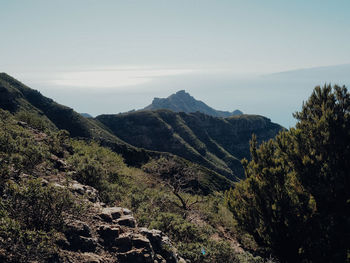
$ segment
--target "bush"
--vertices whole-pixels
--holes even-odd
[[[73,155],[68,158],[68,163],[74,167],[76,171],[74,178],[80,182],[94,187],[99,190],[101,198],[103,196],[105,202],[111,203],[115,201],[111,193],[110,185],[119,181],[119,176],[127,166],[124,163],[123,158],[119,155],[106,148],[101,147],[96,143],[92,142],[88,144],[82,141],[72,141]]]
[[[13,263],[28,262],[54,262],[54,258],[56,255],[55,243],[54,242],[55,238],[53,233],[47,233],[43,231],[35,231],[23,229],[19,223],[15,220],[3,215],[4,216],[0,216],[0,261],[3,262]]]
[[[6,186],[4,193],[5,198],[2,202],[3,209],[6,211],[9,217],[14,219],[27,229],[30,230],[40,230],[45,231],[58,230],[62,228],[64,216],[66,214],[74,214],[79,213],[79,208],[76,204],[72,194],[67,189],[63,189],[52,186],[42,186],[42,183],[40,179],[32,179],[23,184],[19,184],[9,181]]]
[[[19,120],[26,123],[31,127],[35,129],[37,129],[41,131],[45,131],[53,128],[52,123],[50,126],[49,120],[45,119],[47,118],[43,116],[42,117],[38,117],[41,115],[23,111],[19,111],[21,112],[16,113],[15,117]]]
[[[234,190],[230,190],[226,194],[227,203],[241,227],[255,238],[256,242],[269,253],[273,254],[283,262],[345,262],[349,259],[350,229],[349,213],[350,187],[349,175],[350,167],[350,95],[345,87],[326,85],[322,88],[316,87],[309,99],[303,104],[302,111],[294,115],[298,120],[296,127],[281,133],[274,139],[258,146],[254,137],[251,143],[251,149],[252,161],[243,161],[247,179],[237,184]]]

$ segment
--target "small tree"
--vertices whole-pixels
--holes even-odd
[[[170,188],[172,192],[177,198],[180,202],[179,207],[187,211],[194,205],[201,201],[197,195],[196,200],[191,200],[191,196],[185,194],[198,192],[198,184],[199,180],[200,172],[190,165],[181,160],[176,160],[172,158],[161,158],[151,162],[144,166],[143,168],[146,172],[154,175],[158,177],[160,182]]]

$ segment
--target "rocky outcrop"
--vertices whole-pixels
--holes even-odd
[[[185,263],[186,261],[179,256],[176,249],[166,235],[160,231],[137,226],[137,223],[132,213],[129,209],[120,207],[109,207],[99,201],[97,196],[90,198],[98,192],[92,187],[83,185],[75,181],[71,181],[68,186],[72,193],[83,197],[89,207],[83,217],[78,219],[74,218],[68,218],[65,222],[64,232],[58,237],[56,242],[59,248],[59,262],[81,262],[100,263],[105,262],[138,263],[146,262],[155,263]],[[58,187],[64,187],[56,178],[54,184]],[[54,178],[48,178],[42,182],[46,184]]]

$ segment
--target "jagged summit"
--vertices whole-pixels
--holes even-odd
[[[227,117],[235,115],[239,115],[244,114],[240,110],[236,110],[232,112],[226,111],[222,111],[216,110],[207,105],[203,102],[196,99],[184,90],[181,90],[173,94],[166,98],[154,98],[151,105],[144,108],[144,110],[148,110],[167,109],[177,112],[184,112],[189,113],[198,111],[203,113],[209,115],[216,117]]]

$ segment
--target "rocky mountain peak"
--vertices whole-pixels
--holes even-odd
[[[236,110],[232,112],[216,110],[208,105],[201,101],[196,99],[184,90],[180,90],[166,98],[157,98],[157,97],[153,99],[152,104],[144,108],[144,110],[149,110],[168,109],[177,112],[184,112],[188,113],[197,112],[201,112],[208,115],[216,117],[229,117],[235,115],[239,115],[244,114],[240,110]]]

